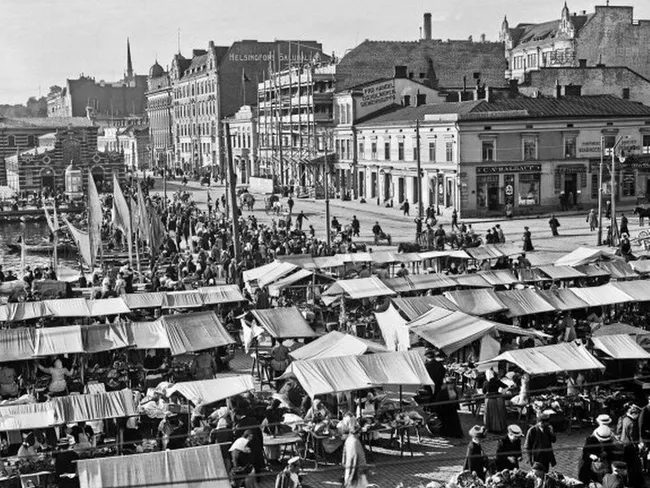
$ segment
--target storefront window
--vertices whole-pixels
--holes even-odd
[[[650,154],[650,134],[644,134],[642,137],[642,150],[643,154]]]
[[[541,178],[539,173],[532,174],[519,174],[519,182],[518,205],[522,206],[527,205],[540,205],[540,182]]]

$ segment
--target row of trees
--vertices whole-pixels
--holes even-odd
[[[8,104],[0,104],[0,117],[16,118],[29,117],[47,117],[47,101],[46,97],[37,98],[33,96],[29,98],[25,104],[16,104],[12,105]],[[49,94],[58,93],[63,89],[57,85],[50,87]]]

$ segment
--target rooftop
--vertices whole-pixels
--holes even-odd
[[[477,42],[454,40],[444,42],[437,40],[423,40],[411,42],[393,41],[372,41],[366,40],[350,51],[342,58],[337,66],[337,90],[343,90],[381,78],[393,78],[395,66],[406,66],[408,73],[413,73],[413,78],[433,88],[461,88],[465,82],[471,87],[474,82],[474,75],[479,72],[481,81],[490,86],[505,86],[504,72],[507,67],[504,55],[504,47],[503,43],[485,42]]]
[[[0,129],[40,128],[51,129],[74,127],[94,127],[93,122],[84,117],[46,117],[24,118],[4,118],[0,117]]]
[[[508,99],[489,102],[482,100],[424,105],[417,107],[407,107],[395,106],[390,110],[357,125],[361,127],[369,127],[379,125],[390,125],[401,122],[412,122],[416,120],[425,120],[425,115],[458,114],[460,120],[470,121],[475,120],[537,118],[628,117],[650,117],[650,107],[637,102],[622,99],[609,95],[554,98],[522,98]]]

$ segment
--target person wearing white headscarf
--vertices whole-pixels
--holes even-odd
[[[235,440],[229,450],[232,463],[231,473],[235,486],[239,488],[242,486],[242,480],[244,488],[256,488],[255,470],[253,469],[251,448],[248,446],[254,434],[249,430],[245,430],[240,438]]]

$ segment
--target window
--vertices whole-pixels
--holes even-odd
[[[630,99],[630,89],[628,88],[623,88],[622,94],[622,98],[625,99]]]
[[[645,154],[650,154],[650,134],[643,134],[642,137],[642,153]]]
[[[453,142],[449,141],[445,143],[446,155],[446,162],[449,162],[453,161]]]
[[[494,161],[494,141],[482,141],[482,161]]]
[[[436,160],[436,143],[434,142],[429,142],[429,161],[431,162],[435,162]]]
[[[384,159],[386,160],[390,160],[391,152],[391,148],[390,143],[389,141],[384,143]]]
[[[364,149],[364,142],[362,141],[360,141],[358,147],[358,159],[365,159]]]
[[[371,144],[371,158],[372,160],[376,160],[377,158],[377,143],[376,141],[372,141]]]
[[[8,147],[15,147],[16,145],[15,141],[15,137],[10,135],[7,139],[7,143]]]
[[[401,141],[399,142],[398,143],[398,160],[403,161],[404,159],[404,143],[405,142]]]
[[[591,198],[594,199],[598,198],[599,182],[599,175],[597,174],[592,174],[592,175]]]
[[[477,177],[477,189],[476,194],[477,202],[477,206],[481,208],[493,207],[498,207],[498,199],[499,175],[482,175]]]
[[[531,174],[519,174],[519,205],[539,205],[540,201],[540,181],[541,177],[540,173],[535,173]]]
[[[576,136],[571,135],[569,136],[565,136],[564,143],[564,148],[565,158],[571,159],[576,157]]]
[[[347,159],[351,159],[352,158],[352,154],[351,139],[350,141],[349,139],[345,141],[346,147],[346,155]]]
[[[532,68],[536,68],[537,66],[537,54],[535,53],[531,54],[530,53],[527,57],[527,67]]]
[[[622,188],[623,196],[635,196],[636,181],[635,172],[627,170],[623,172],[622,177]]]
[[[533,160],[537,159],[537,141],[535,137],[525,137],[523,140],[523,160]]]
[[[419,149],[417,145],[417,140],[413,140],[412,142],[413,160],[416,161],[419,159],[419,153],[418,155]]]

